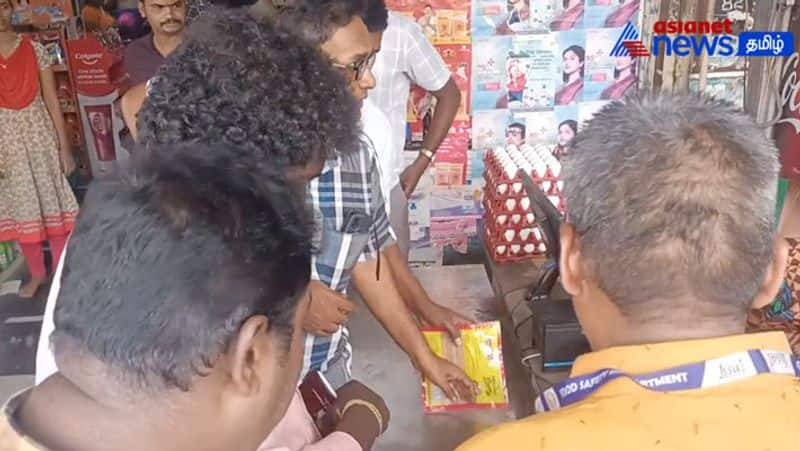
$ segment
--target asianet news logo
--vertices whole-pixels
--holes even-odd
[[[637,57],[658,56],[662,54],[662,48],[665,56],[685,56],[706,54],[710,56],[790,56],[794,51],[794,35],[790,32],[743,32],[735,36],[732,29],[733,22],[728,19],[721,21],[657,21],[653,27],[653,38],[649,48],[640,39],[639,30],[629,21],[611,51],[610,56],[619,57]]]

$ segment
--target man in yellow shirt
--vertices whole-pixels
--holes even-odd
[[[563,169],[569,217],[561,229],[561,281],[574,300],[576,312],[594,351],[577,359],[570,379],[548,391],[536,402],[540,414],[484,432],[460,447],[460,451],[498,450],[621,451],[673,450],[678,451],[800,450],[800,383],[796,382],[800,368],[781,332],[744,335],[746,310],[769,303],[779,290],[786,262],[786,242],[776,239],[774,213],[778,169],[777,150],[747,116],[722,103],[694,97],[651,97],[612,103],[600,111],[579,134]]]

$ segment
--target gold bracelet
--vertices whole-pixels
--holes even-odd
[[[379,429],[378,435],[381,435],[384,431],[383,417],[378,408],[373,404],[367,401],[359,399],[354,399],[347,402],[343,408],[339,417],[343,417],[351,407],[360,406],[368,408],[372,413],[378,423]]]

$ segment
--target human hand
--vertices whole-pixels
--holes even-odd
[[[70,149],[69,146],[62,146],[59,154],[60,158],[60,162],[62,173],[66,176],[68,176],[74,172],[76,168],[76,164]]]
[[[469,378],[463,370],[452,363],[431,353],[432,358],[425,362],[420,362],[419,368],[423,375],[440,388],[447,396],[452,401],[460,401],[473,402],[478,393],[479,389],[477,384]]]
[[[303,324],[304,330],[309,333],[322,336],[329,336],[336,332],[347,320],[352,312],[356,309],[355,305],[345,297],[322,283],[314,280],[310,282],[309,287],[311,295],[311,302]]]
[[[390,419],[390,412],[384,400],[376,393],[358,381],[350,381],[337,391],[337,400],[334,406],[340,418],[336,429],[353,437],[361,446],[363,450],[369,450],[376,439],[387,430]]]
[[[432,302],[430,302],[425,307],[421,308],[419,314],[422,325],[426,327],[435,327],[445,329],[450,337],[456,345],[461,346],[460,328],[464,326],[473,324],[473,321],[452,310]]]
[[[424,174],[430,162],[425,156],[421,155],[400,174],[400,184],[404,192],[407,199],[410,199],[418,184],[420,179]]]

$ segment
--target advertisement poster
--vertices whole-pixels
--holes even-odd
[[[112,81],[112,68],[117,61],[94,36],[81,39],[69,40],[67,44],[69,49],[70,65],[74,77],[78,100],[78,106],[85,136],[92,174],[98,179],[115,176],[117,161],[128,157],[122,147],[118,136],[124,125],[122,119],[116,115],[112,104],[118,97],[118,93]]]
[[[461,104],[455,118],[456,121],[469,121],[469,115],[471,111],[470,91],[471,67],[471,58],[472,50],[469,45],[438,45],[437,48],[445,63],[450,69],[452,78],[458,87],[461,94]]]
[[[470,143],[470,121],[455,121],[452,126],[448,135],[440,146],[435,156],[434,166],[435,170],[435,185],[440,186],[459,185],[463,185],[466,179],[467,161],[467,153]]]
[[[472,145],[473,149],[492,149],[506,143],[506,128],[509,124],[512,116],[508,110],[492,110],[490,111],[477,111],[473,112],[473,141]]]
[[[630,21],[637,23],[640,13],[640,4],[641,0],[586,0],[586,7],[585,11],[584,24],[586,28],[616,28],[623,27]]]
[[[558,46],[555,34],[548,34],[516,36],[512,37],[511,46],[506,63],[506,70],[508,98],[508,108],[514,110],[524,110],[551,109],[554,105],[554,99],[556,88],[556,79],[554,75],[558,70],[556,47]]]
[[[423,32],[430,41],[435,44],[470,44],[470,29],[469,16],[470,4],[469,0],[389,0],[386,5],[390,10],[398,12],[411,18],[421,27]]]
[[[583,93],[585,72],[586,42],[584,30],[574,30],[557,33],[559,74],[556,78],[557,87],[554,100],[555,105],[568,105],[583,101]]]
[[[608,49],[614,46],[623,29],[615,28],[607,28],[603,29],[591,29],[586,31],[586,72],[583,99],[587,101],[621,99],[630,92],[634,92],[638,78],[637,73],[637,66],[634,59],[629,56],[621,56],[615,57],[609,56]]]
[[[495,109],[506,108],[508,104],[508,96],[506,84],[507,59],[511,44],[511,37],[495,37],[473,41],[472,90],[472,112]]]

